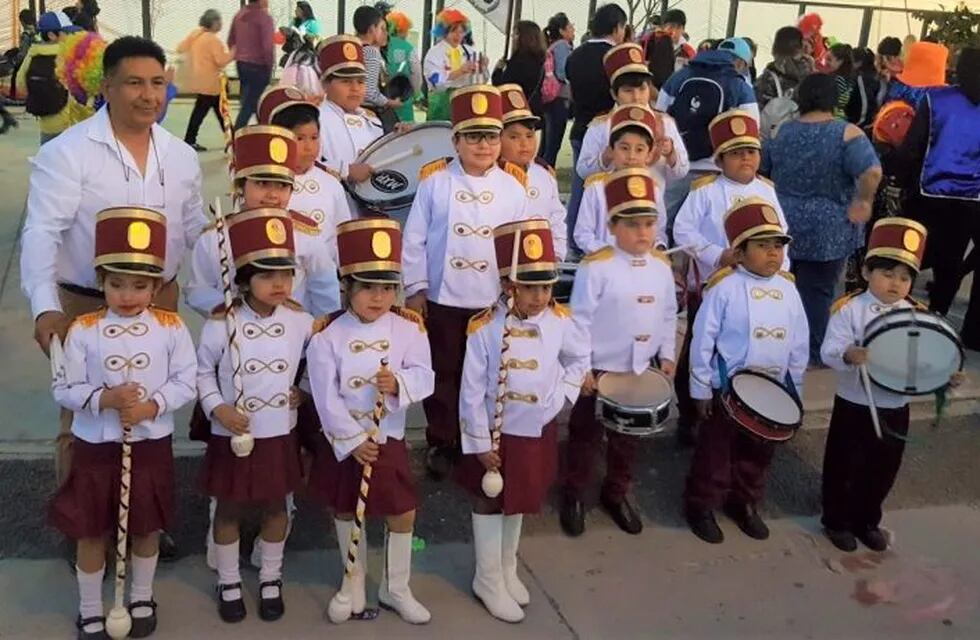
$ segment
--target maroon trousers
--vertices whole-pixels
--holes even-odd
[[[675,392],[679,414],[678,419],[679,424],[686,426],[693,426],[697,421],[694,403],[690,395],[690,352],[693,335],[693,329],[696,315],[701,303],[701,295],[688,291],[687,296],[687,326],[686,331],[678,359],[674,381]]]
[[[572,410],[569,421],[565,490],[568,494],[581,499],[592,478],[596,454],[600,450],[604,432],[607,436],[606,457],[607,470],[601,493],[614,503],[622,500],[630,489],[632,480],[632,469],[638,444],[637,438],[606,429],[595,417],[596,395],[580,395]]]
[[[460,435],[458,410],[460,385],[467,338],[466,332],[469,321],[479,310],[457,308],[438,304],[430,300],[427,304],[428,310],[426,320],[427,333],[430,345],[435,379],[434,393],[422,402],[428,424],[426,434],[427,441],[430,446],[458,448]]]
[[[829,529],[859,531],[876,528],[882,519],[882,503],[892,488],[901,463],[905,446],[905,440],[887,434],[880,440],[875,433],[868,406],[850,402],[839,397],[835,398],[826,445],[822,476],[823,525]],[[903,436],[907,435],[909,424],[909,406],[877,410],[882,428]]]
[[[758,505],[763,499],[767,474],[775,448],[774,444],[751,435],[728,416],[716,393],[712,417],[699,425],[696,446],[686,484],[684,499],[687,510],[698,511],[718,509],[727,502],[737,505]]]

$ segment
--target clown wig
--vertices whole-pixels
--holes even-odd
[[[433,37],[437,40],[444,39],[454,25],[463,24],[466,33],[471,33],[471,26],[469,20],[461,11],[454,9],[445,9],[436,15],[432,32]]]
[[[98,33],[92,32],[80,32],[66,36],[60,46],[56,61],[57,77],[77,102],[83,105],[100,92],[103,75],[103,55],[107,44]]]
[[[389,36],[405,37],[412,27],[412,22],[406,14],[397,11],[393,11],[386,14],[386,18],[388,29]]]

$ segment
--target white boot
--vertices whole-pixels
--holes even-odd
[[[287,526],[285,535],[283,542],[287,540],[290,535],[295,512],[296,510],[294,498],[294,494],[288,493],[285,500],[287,519]],[[255,538],[250,558],[250,562],[252,566],[258,569],[262,569],[262,541],[261,534]]]
[[[513,599],[522,607],[527,606],[530,602],[530,596],[528,590],[519,578],[517,572],[517,556],[522,526],[523,514],[503,516],[502,555],[502,569],[504,581],[508,592]]]
[[[404,621],[413,624],[427,624],[431,619],[431,614],[412,594],[409,584],[411,568],[412,544],[413,533],[396,533],[388,532],[385,553],[385,567],[378,595],[380,604],[397,612]]]
[[[473,513],[472,517],[476,563],[476,569],[472,587],[474,594],[494,617],[509,622],[520,622],[524,617],[524,613],[520,606],[508,592],[504,582],[501,557],[504,519],[502,514],[484,515]]]
[[[364,531],[359,541],[357,559],[353,573],[349,578],[345,572],[340,589],[331,600],[328,606],[328,618],[335,623],[341,623],[349,619],[353,615],[362,614],[366,606],[366,573],[365,569],[367,548],[366,531]],[[350,541],[351,530],[355,527],[353,521],[345,521],[335,518],[335,524],[342,569],[346,567],[347,553]]]

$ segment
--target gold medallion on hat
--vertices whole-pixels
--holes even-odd
[[[731,120],[730,126],[731,130],[734,135],[739,136],[744,135],[747,131],[747,127],[743,118],[737,117]]]
[[[471,103],[471,109],[475,115],[483,115],[488,112],[489,102],[486,96],[482,93],[476,93],[472,96]]]
[[[287,87],[284,92],[287,98],[294,100],[303,100],[304,98],[302,93],[296,89],[292,87]]]
[[[277,163],[284,163],[288,157],[288,146],[285,140],[279,137],[273,137],[269,143],[269,155],[272,160]]]
[[[627,181],[627,192],[634,198],[645,198],[647,195],[646,183],[642,177],[638,176],[632,176]]]
[[[351,61],[357,60],[357,48],[355,44],[348,42],[343,45],[342,50],[343,55],[346,60]]]
[[[267,221],[265,227],[267,237],[270,242],[275,245],[283,245],[287,240],[286,229],[281,219],[274,218]]]
[[[543,241],[539,235],[534,233],[531,233],[523,237],[522,246],[524,253],[530,260],[535,261],[541,258],[544,253]]]
[[[149,247],[151,240],[151,231],[149,225],[141,221],[130,222],[127,231],[127,242],[130,248],[137,250],[144,250]]]
[[[388,232],[379,230],[373,233],[371,243],[372,250],[375,257],[379,259],[385,259],[389,258],[392,252],[392,245],[391,238]]]
[[[645,117],[645,111],[639,107],[635,107],[630,109],[629,114],[630,119],[636,121],[643,122]]]
[[[762,214],[765,221],[769,224],[778,225],[779,221],[778,215],[772,207],[768,205],[764,205],[761,209]]]
[[[913,253],[917,252],[921,244],[921,235],[916,231],[912,229],[908,229],[904,232],[902,241],[905,249]]]
[[[517,91],[510,91],[508,95],[509,100],[514,108],[521,109],[525,107],[526,103],[523,96],[521,92]]]
[[[630,47],[629,52],[629,57],[632,63],[639,63],[643,62],[643,58],[640,50],[636,48]]]

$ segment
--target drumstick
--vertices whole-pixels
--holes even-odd
[[[665,255],[671,255],[678,252],[686,252],[689,250],[699,251],[699,250],[704,247],[692,244],[674,247],[665,251]]]
[[[411,157],[421,155],[423,152],[423,148],[418,143],[410,149],[393,155],[372,165],[371,168],[376,171],[393,164],[396,164]]]
[[[874,400],[868,371],[866,365],[860,364],[858,368],[862,383],[868,402],[874,429],[877,436],[880,440],[883,439],[882,431],[876,406]]]
[[[504,325],[501,343],[500,360],[498,371],[498,385],[493,422],[491,433],[491,453],[499,453],[502,426],[507,374],[507,362],[505,357],[509,349],[509,341],[510,335],[509,320],[512,312],[509,306],[504,319]],[[481,482],[481,488],[486,496],[492,499],[497,497],[503,490],[504,480],[498,468],[485,472]],[[519,246],[515,240],[515,248]]]

